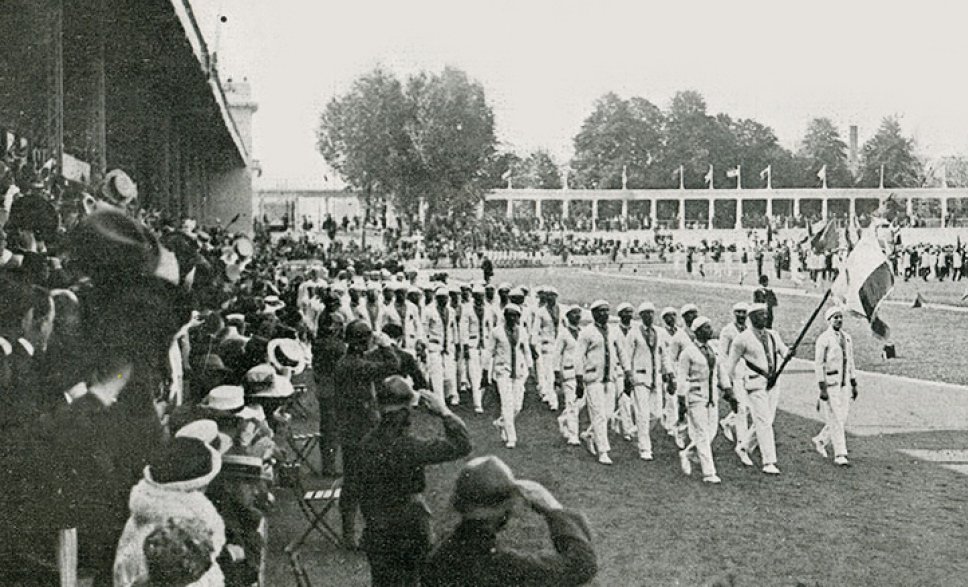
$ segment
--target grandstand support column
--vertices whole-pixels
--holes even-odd
[[[800,199],[798,198],[794,198],[793,201],[793,213],[794,217],[796,217],[800,215]]]
[[[654,229],[657,225],[658,218],[657,217],[657,200],[653,199],[649,199],[649,206],[650,228]]]
[[[561,212],[562,219],[568,218],[569,208],[569,200],[567,199],[563,199],[562,202],[562,208],[561,206],[562,214]]]
[[[686,200],[684,198],[680,198],[678,202],[679,206],[678,208],[679,216],[678,225],[678,229],[683,230],[685,227],[685,204]]]
[[[592,224],[592,230],[597,230],[598,210],[598,200],[593,198],[592,203],[592,216],[591,220]]]
[[[849,209],[848,218],[849,220],[855,218],[857,214],[856,207],[856,198],[853,197],[849,199]]]
[[[628,223],[628,214],[629,202],[627,199],[623,199],[621,209],[621,216],[624,222]]]
[[[906,214],[910,219],[913,215],[913,198],[909,196],[906,200]]]
[[[506,218],[510,220],[513,218],[513,200],[509,198],[507,201],[506,214]]]
[[[740,231],[743,227],[742,222],[742,198],[737,197],[736,201],[735,222],[735,229]]]
[[[828,217],[828,199],[825,197],[821,199],[821,215],[823,221],[827,221]]]
[[[539,199],[535,199],[535,215],[539,222],[539,226],[543,226],[542,215],[542,201]]]
[[[941,222],[940,226],[945,229],[946,223],[948,212],[947,197],[942,196],[940,199],[941,215]]]
[[[767,218],[772,219],[773,213],[773,202],[772,198],[768,197],[767,196],[766,203],[766,214]]]
[[[710,198],[708,201],[708,228],[710,229],[714,228],[713,220],[715,208],[714,203],[714,199]]]

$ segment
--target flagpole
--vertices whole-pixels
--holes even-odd
[[[786,366],[796,353],[796,349],[803,340],[807,332],[825,304],[832,294],[832,288],[828,288],[826,292],[804,326],[801,330],[795,341],[789,349],[788,353],[773,376],[769,379],[768,388],[774,387],[779,376]]]
[[[680,165],[679,172],[679,184],[680,182],[679,189],[681,190],[685,189],[684,186],[684,165]]]

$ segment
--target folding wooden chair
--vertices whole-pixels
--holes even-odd
[[[309,409],[305,402],[309,394],[307,385],[294,385],[294,394],[292,399],[287,405],[287,409],[293,416],[297,416],[303,418],[307,418],[310,414]]]
[[[295,579],[295,583],[296,587],[312,587],[308,573],[301,563],[299,552],[287,546],[285,550],[288,556],[290,565]]]
[[[297,471],[294,476],[297,481],[294,485],[297,504],[309,523],[309,525],[301,535],[287,546],[287,552],[294,552],[299,549],[314,530],[337,546],[341,545],[342,541],[341,534],[328,522],[327,516],[337,504],[341,494],[341,479],[337,479],[326,489],[306,489],[301,481],[301,474]]]
[[[291,424],[286,427],[284,437],[291,450],[293,457],[291,461],[297,464],[304,465],[315,473],[320,474],[319,469],[313,463],[311,459],[314,450],[319,444],[321,435],[317,432],[303,433],[294,433]]]

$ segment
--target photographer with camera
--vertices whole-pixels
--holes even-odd
[[[361,509],[365,523],[363,544],[371,569],[372,585],[417,585],[420,567],[431,548],[432,536],[430,513],[422,495],[426,485],[424,466],[456,460],[468,455],[472,449],[469,432],[462,420],[448,408],[442,398],[427,390],[414,391],[405,378],[395,375],[386,379],[378,386],[377,397],[381,421],[361,442],[361,452],[367,456],[360,464]],[[414,407],[423,406],[430,414],[439,418],[443,426],[443,434],[430,439],[418,438],[410,429]]]

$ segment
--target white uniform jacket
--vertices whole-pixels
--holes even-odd
[[[448,319],[446,325],[434,303],[425,309],[423,319],[423,330],[426,341],[428,352],[445,352],[452,355],[460,341],[456,317],[453,311],[448,311]],[[446,342],[447,348],[443,348]]]
[[[477,313],[472,303],[468,303],[463,307],[458,327],[461,345],[465,345],[471,349],[483,349],[489,335],[494,326],[492,314],[487,306],[483,306],[481,317],[478,317]]]
[[[576,375],[582,376],[585,383],[617,382],[629,369],[629,362],[625,346],[621,339],[621,334],[615,326],[607,325],[607,341],[594,323],[582,329],[576,342],[575,359]],[[605,365],[605,348],[608,344],[610,362],[609,375],[607,381],[604,377]]]
[[[543,352],[553,352],[558,335],[561,329],[565,328],[562,322],[560,312],[560,306],[558,320],[555,320],[546,306],[541,306],[537,311],[534,323],[534,340],[536,348]]]
[[[692,402],[704,401],[715,403],[719,395],[721,383],[729,380],[724,367],[722,357],[716,354],[715,349],[709,344],[709,348],[714,358],[714,365],[711,371],[708,360],[697,344],[690,344],[682,349],[677,365],[677,394],[685,397],[687,401]]]
[[[764,373],[769,373],[767,351],[756,334],[754,328],[748,328],[733,340],[726,366],[726,372],[731,381],[736,378],[736,368],[739,363],[743,362],[745,368],[742,377],[744,388],[748,391],[757,391],[766,389],[767,381],[763,376],[746,366],[747,363],[756,367]],[[789,350],[775,331],[770,329],[764,329],[768,336],[769,351],[772,355],[774,370],[778,368],[780,363]]]
[[[560,329],[556,340],[553,354],[554,370],[562,372],[562,379],[567,380],[574,380],[576,375],[575,366],[575,353],[577,346],[577,340],[580,334],[578,329],[572,331],[569,327],[565,326]]]
[[[842,330],[838,333],[843,336],[844,348],[842,348],[837,331],[829,328],[817,338],[815,345],[815,371],[818,382],[825,382],[829,386],[847,386],[855,376],[853,344],[851,336]]]
[[[490,371],[494,377],[510,377],[512,373],[512,360],[511,345],[506,328],[502,327],[493,329],[489,337],[485,348],[491,359],[491,364],[483,366]],[[527,332],[523,326],[517,325],[517,338],[514,355],[515,367],[514,375],[518,379],[527,377],[532,360]]]
[[[654,347],[649,346],[646,336],[646,327],[640,324],[633,326],[629,345],[630,365],[633,375],[633,380],[636,385],[644,384],[653,389],[662,390],[662,375],[675,372],[675,366],[669,359],[666,348],[661,337],[661,329],[650,327],[655,332]]]

